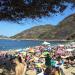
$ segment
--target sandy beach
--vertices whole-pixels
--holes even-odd
[[[20,50],[8,51],[0,51],[0,60],[4,62],[1,63],[0,61],[1,65],[1,66],[5,66],[3,67],[1,67],[6,69],[4,70],[8,70],[5,72],[8,73],[10,72],[11,74],[12,69],[14,73],[16,71],[14,70],[16,66],[16,61],[18,61],[18,63],[22,64],[26,63],[27,65],[27,69],[26,71],[27,75],[37,75],[41,73],[41,75],[46,75],[44,74],[43,74],[44,72],[45,73],[48,75],[50,74],[53,75],[52,73],[55,73],[53,74],[56,75],[58,74],[55,74],[56,71],[60,72],[59,71],[63,74],[60,75],[64,75],[65,72],[65,75],[75,75],[75,67],[74,62],[75,64],[75,60],[74,55],[73,57],[71,51],[70,54],[65,54],[67,52],[64,45],[57,45],[57,48],[56,46],[52,47],[48,45],[40,45],[42,46],[38,46],[27,48],[29,49],[22,50],[18,51]],[[43,44],[49,44],[48,42],[44,42]],[[47,73],[46,70],[48,67],[49,72]],[[65,67],[67,67],[68,64],[69,66],[70,67],[66,69]],[[0,66],[0,71],[1,71],[5,69],[1,69],[1,68]],[[42,74],[42,71],[43,69],[43,72]],[[3,73],[5,71],[1,72]],[[21,60],[18,59],[20,58]],[[13,65],[14,67],[11,66]],[[66,66],[62,66],[65,65],[66,65]],[[61,68],[62,70],[59,69]],[[68,57],[66,56],[68,55]],[[54,68],[54,72],[53,70]],[[63,69],[63,73],[62,71]],[[5,73],[4,75],[6,75]]]
[[[75,75],[75,67],[71,67],[67,69],[63,69],[65,70],[65,75]]]

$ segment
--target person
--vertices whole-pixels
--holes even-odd
[[[34,65],[33,64],[27,67],[29,67],[30,68],[26,71],[26,75],[37,75],[37,72]]]
[[[49,67],[47,67],[44,72],[44,75],[53,75],[52,72],[51,68]]]
[[[53,75],[61,75],[61,74],[58,67],[56,67],[55,70],[55,74]]]
[[[15,69],[15,75],[25,75],[26,69],[25,65],[19,61],[22,61],[17,58],[15,58],[14,63],[16,64]]]
[[[45,58],[45,64],[47,67],[51,67],[51,58],[48,53],[47,56]]]
[[[46,68],[44,72],[44,75],[51,75],[51,67],[52,69],[51,64],[51,58],[48,53],[45,58],[45,62]]]
[[[64,72],[64,65],[63,67],[64,62],[62,58],[60,57],[62,56],[58,56],[57,61],[56,59],[55,69],[56,67],[55,75],[65,75]]]

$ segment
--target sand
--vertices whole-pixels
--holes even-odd
[[[75,75],[75,67],[71,67],[67,69],[63,69],[65,70],[64,73],[65,71],[65,75]]]

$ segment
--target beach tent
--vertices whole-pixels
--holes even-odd
[[[50,45],[50,43],[45,41],[41,44],[44,45]]]

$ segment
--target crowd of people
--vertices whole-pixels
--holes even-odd
[[[68,60],[69,56],[68,58],[63,58],[66,57],[64,53],[63,52],[62,50],[62,52],[62,53],[58,53],[57,49],[58,49],[58,48],[50,48],[51,47],[45,46],[40,46],[38,47],[30,48],[26,51],[19,51],[21,52],[14,51],[16,52],[12,54],[8,54],[7,52],[4,54],[0,54],[0,62],[1,60],[0,65],[0,67],[6,68],[8,71],[7,71],[8,73],[7,74],[3,71],[0,75],[65,75],[64,70],[64,64],[70,60]],[[60,49],[63,50],[64,48],[59,48],[59,50]],[[75,57],[73,56],[74,59],[73,60],[74,62]]]

